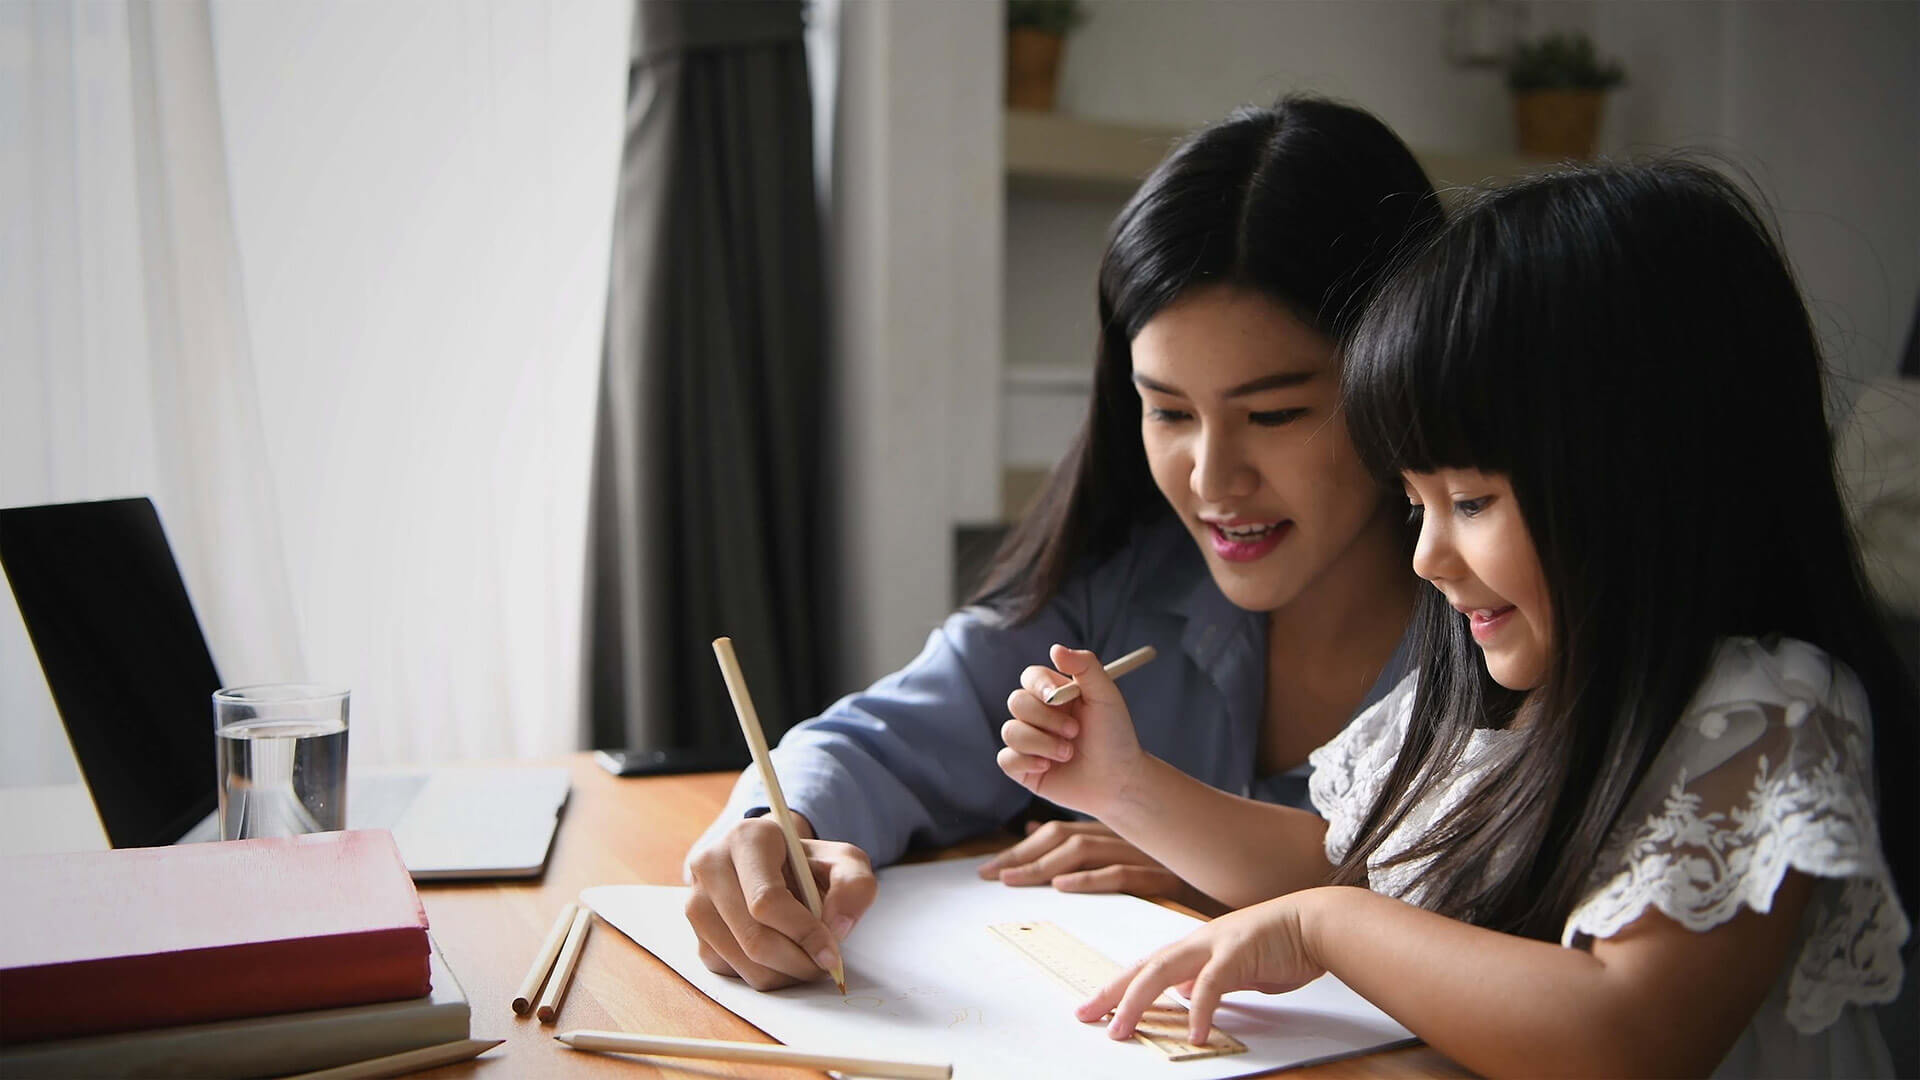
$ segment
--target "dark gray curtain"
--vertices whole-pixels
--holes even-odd
[[[737,724],[711,651],[712,638],[731,635],[769,738],[823,705],[828,612],[823,608],[827,531],[823,264],[814,180],[811,109],[800,0],[638,0],[632,44],[625,147],[618,192],[594,467],[587,588],[587,720],[593,746],[659,747],[740,744]]]

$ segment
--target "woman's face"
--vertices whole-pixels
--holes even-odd
[[[1217,584],[1232,602],[1246,610],[1273,611],[1289,604],[1342,558],[1371,524],[1378,527],[1385,514],[1382,491],[1357,458],[1338,408],[1338,362],[1334,345],[1279,304],[1258,293],[1223,285],[1191,291],[1155,315],[1131,341],[1133,377],[1142,401],[1142,437],[1154,481],[1201,547]]]

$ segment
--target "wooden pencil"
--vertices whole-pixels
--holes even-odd
[[[560,1041],[574,1050],[657,1055],[771,1065],[787,1065],[824,1070],[835,1070],[844,1074],[898,1080],[949,1080],[953,1068],[948,1064],[897,1061],[804,1051],[782,1045],[629,1034],[621,1032],[578,1030],[555,1036]]]
[[[771,811],[784,835],[793,871],[809,909],[816,918],[821,917],[823,908],[807,857],[786,803],[770,758],[770,752],[730,638],[720,636],[712,645],[742,729],[765,788]],[[846,993],[844,965],[837,955],[830,974],[842,995]]]
[[[560,1006],[575,971],[593,916],[591,909],[581,906],[577,910],[550,977],[536,1009],[536,1015],[541,1022],[550,1023],[556,1019]]]
[[[1157,653],[1153,646],[1147,645],[1134,650],[1103,667],[1109,677],[1116,679],[1154,659]],[[1043,702],[1051,706],[1064,704],[1079,698],[1081,688],[1077,682],[1070,682],[1055,687],[1042,698]]]
[[[578,904],[570,901],[559,913],[511,1004],[514,1014],[523,1015],[532,1010],[536,997],[552,966],[578,910]]]
[[[503,1039],[466,1039],[398,1053],[289,1077],[285,1080],[373,1080],[377,1078],[402,1076],[414,1072],[471,1059],[501,1044]]]

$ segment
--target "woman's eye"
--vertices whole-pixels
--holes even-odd
[[[1466,518],[1472,518],[1477,516],[1486,509],[1491,500],[1485,496],[1480,498],[1455,501],[1454,506],[1457,513]]]
[[[1423,519],[1424,509],[1423,504],[1409,504],[1406,521],[1410,524],[1419,524]]]
[[[1268,427],[1279,427],[1290,423],[1305,415],[1309,410],[1302,408],[1287,409],[1255,412],[1249,414],[1252,422],[1257,425]]]
[[[1146,411],[1147,418],[1152,421],[1162,423],[1174,423],[1191,418],[1187,412],[1150,406]]]

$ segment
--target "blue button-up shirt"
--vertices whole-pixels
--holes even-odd
[[[1123,550],[1073,576],[1037,617],[1016,627],[985,608],[968,608],[947,617],[912,663],[791,729],[772,754],[789,807],[807,817],[820,837],[855,843],[879,866],[894,862],[912,845],[948,846],[1001,826],[1020,814],[1033,796],[996,765],[1008,698],[1026,666],[1047,663],[1051,643],[1089,649],[1108,661],[1143,645],[1154,645],[1159,658],[1120,680],[1143,749],[1221,790],[1312,809],[1305,792],[1306,769],[1259,778],[1254,775],[1265,698],[1267,627],[1265,615],[1238,608],[1218,589],[1198,548],[1178,521],[1170,517],[1138,529]],[[767,807],[762,786],[751,768],[737,782],[727,808],[702,840]],[[1407,645],[1404,639],[1361,708],[1383,696],[1405,673]]]

